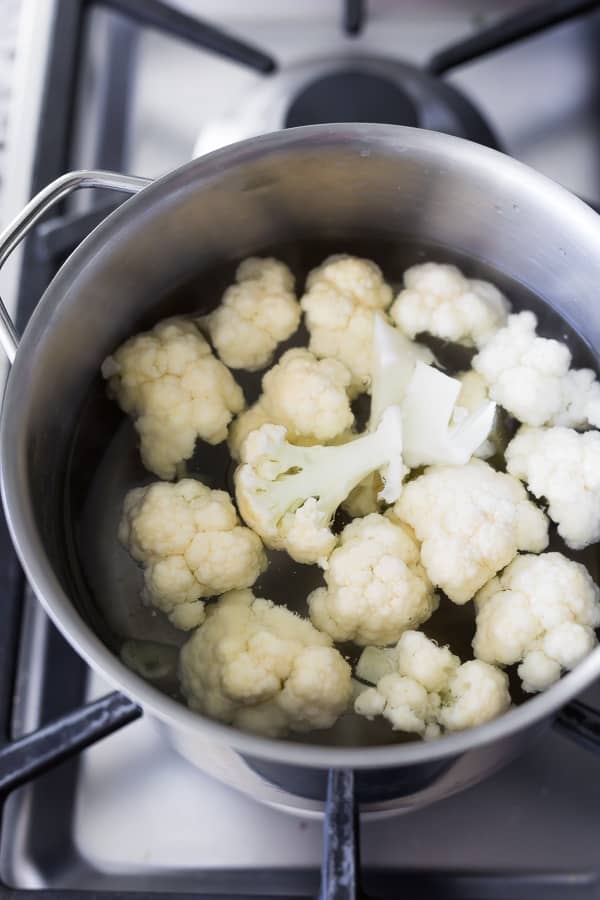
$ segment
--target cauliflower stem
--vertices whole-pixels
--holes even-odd
[[[323,562],[331,552],[336,540],[328,528],[337,508],[360,481],[375,470],[383,470],[385,482],[381,495],[387,502],[393,502],[400,492],[404,468],[402,462],[402,431],[400,409],[391,406],[385,413],[377,430],[349,443],[336,446],[301,447],[288,444],[284,427],[266,425],[249,435],[242,449],[243,464],[235,472],[236,497],[242,518],[271,547],[285,549],[299,562]]]

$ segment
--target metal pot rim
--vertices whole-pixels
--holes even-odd
[[[367,157],[373,148],[380,152],[429,154],[451,166],[450,155],[458,156],[475,170],[493,170],[514,181],[516,189],[544,196],[544,202],[560,213],[563,226],[577,230],[596,255],[600,255],[600,219],[588,206],[551,180],[503,154],[458,138],[410,127],[362,124],[308,126],[266,135],[235,144],[184,165],[143,189],[104,220],[67,260],[42,297],[26,329],[6,386],[0,430],[0,472],[2,496],[11,535],[27,578],[52,621],[90,666],[152,714],[175,728],[196,732],[205,740],[228,745],[249,756],[309,767],[349,767],[360,769],[409,765],[447,758],[500,739],[555,713],[560,707],[592,682],[600,672],[600,646],[549,690],[534,697],[488,724],[430,742],[415,741],[404,744],[357,748],[304,744],[258,737],[201,716],[158,691],[124,666],[81,618],[54,573],[37,532],[28,484],[22,470],[18,436],[22,419],[18,385],[27,359],[34,354],[40,325],[46,326],[64,291],[95,254],[105,251],[109,238],[120,225],[164,196],[187,184],[191,172],[204,181],[223,176],[242,163],[296,145],[356,144],[357,153]]]

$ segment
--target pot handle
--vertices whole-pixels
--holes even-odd
[[[52,182],[30,200],[22,211],[0,234],[0,269],[13,251],[28,234],[43,215],[53,206],[74,191],[83,188],[99,188],[124,193],[135,194],[151,183],[152,179],[101,171],[84,170],[67,173]],[[19,338],[13,322],[1,298],[0,299],[0,344],[11,364],[14,360],[18,349]]]

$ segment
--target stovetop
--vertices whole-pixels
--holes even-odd
[[[202,17],[259,48],[279,66],[269,75],[233,63],[131,19],[140,7],[155,10],[153,1],[44,0],[44,18],[34,15],[38,0],[27,0],[38,46],[46,28],[47,78],[38,103],[40,122],[33,147],[21,145],[18,152],[33,160],[27,192],[31,193],[71,167],[102,167],[153,177],[222,144],[284,123],[286,92],[302,87],[294,72],[313,71],[311,59],[349,66],[354,57],[394,60],[421,67],[444,46],[479,33],[507,14],[529,9],[529,2],[371,1],[364,30],[352,38],[341,27],[341,3],[318,0],[203,0]],[[322,847],[320,804],[295,799],[263,783],[226,747],[176,747],[161,726],[145,716],[11,794],[4,808],[0,841],[0,880],[11,888],[49,890],[156,892],[168,896],[316,896]],[[600,760],[550,729],[529,752],[480,785],[427,808],[406,814],[363,816],[361,830],[365,886],[372,896],[507,898],[600,897],[600,858],[596,838],[600,817]],[[600,203],[600,12],[569,21],[454,70],[444,77],[477,108],[504,150],[546,173],[594,204]],[[0,682],[0,717],[14,738],[109,690],[79,659],[49,623],[21,579],[4,533],[0,542],[0,581],[6,597],[0,655],[11,673],[10,655],[18,651],[20,661],[14,686]],[[5,296],[23,324],[61,260],[111,207],[106,199],[79,198],[60,215],[44,223],[25,249],[17,290]],[[600,685],[586,693],[586,701],[600,710]],[[563,0],[543,4],[547,13],[575,5]],[[172,7],[197,13],[197,2],[180,0]],[[126,6],[129,18],[113,11]]]

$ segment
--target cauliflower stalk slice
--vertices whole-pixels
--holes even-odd
[[[379,423],[385,409],[392,405],[400,404],[404,398],[406,390],[414,371],[417,360],[427,364],[435,363],[435,357],[428,347],[410,340],[396,328],[389,324],[383,314],[379,312],[375,316],[373,335],[373,361],[371,383],[371,407],[369,429],[374,430]]]
[[[390,504],[400,495],[405,470],[402,461],[402,429],[401,414],[398,407],[389,407],[376,431],[343,445],[303,447],[291,445],[286,439],[286,429],[281,426],[265,425],[248,436],[242,448],[242,464],[235,472],[236,499],[243,519],[271,548],[284,549],[298,562],[325,564],[338,539],[329,528],[336,510],[357,484],[373,471],[382,470],[385,484],[380,496]]]
[[[562,669],[572,670],[598,643],[594,629],[600,625],[600,590],[582,564],[568,559],[557,551],[538,555],[519,555],[500,575],[489,582],[476,596],[476,631],[473,641],[474,652],[479,659],[502,666],[520,663],[518,670],[525,691],[530,693],[544,690],[558,680]]]
[[[453,732],[483,724],[504,712],[511,704],[507,676],[493,665],[477,660],[463,662],[446,647],[440,647],[420,632],[412,630],[404,633],[393,649],[365,648],[357,666],[357,677],[374,685],[360,692],[354,702],[355,712],[370,719],[380,715],[387,719],[395,730],[418,734],[427,739],[438,737],[443,731]]]
[[[317,588],[308,598],[310,617],[314,625],[337,641],[351,640],[360,645],[377,644],[381,646],[394,643],[406,629],[417,626],[427,620],[438,606],[438,599],[428,578],[419,561],[419,546],[410,530],[386,517],[375,513],[361,519],[356,519],[344,528],[340,538],[340,545],[332,552],[325,574],[326,587]]]
[[[374,327],[372,392],[370,428],[376,426],[386,408],[393,404],[401,404],[403,425],[404,460],[409,467],[436,464],[465,464],[487,438],[493,426],[496,408],[494,403],[484,401],[471,412],[463,414],[456,422],[457,403],[461,390],[461,382],[428,365],[435,358],[428,349],[412,342],[385,321],[381,314],[377,314]]]
[[[462,418],[458,424],[451,424],[461,389],[460,380],[449,377],[435,368],[418,361],[407,388],[402,407],[404,434],[404,458],[408,466],[441,464],[464,465],[486,439],[493,427],[496,409],[494,402],[485,402],[474,412]]]
[[[471,413],[475,412],[490,399],[486,382],[475,370],[467,370],[455,376],[460,382],[461,388],[453,416],[453,424],[459,424]],[[485,441],[474,451],[474,456],[485,460],[503,452],[507,442],[505,425],[501,409],[496,405],[493,426]]]
[[[182,691],[191,708],[245,730],[273,737],[284,736],[288,731],[301,732],[330,727],[347,708],[353,695],[350,666],[332,645],[331,639],[314,628],[309,621],[266,599],[256,598],[250,590],[229,592],[207,610],[206,619],[182,648],[180,660],[180,680]]]
[[[205,609],[203,599],[237,588],[249,587],[266,568],[267,562],[260,538],[249,529],[241,525],[230,497],[226,492],[210,489],[194,479],[184,479],[175,484],[159,482],[129,491],[125,498],[118,535],[122,544],[143,568],[144,574],[143,602],[165,612],[174,626],[183,630],[194,628],[204,620]]]

